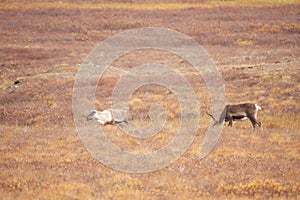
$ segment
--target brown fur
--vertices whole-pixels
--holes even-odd
[[[216,120],[214,116],[211,114],[207,112],[206,112],[214,121],[214,125],[229,122],[229,126],[231,126],[233,125],[233,121],[239,121],[249,119],[251,122],[253,127],[255,128],[257,124],[260,128],[261,127],[261,123],[257,118],[257,113],[259,109],[260,111],[260,107],[255,104],[251,103],[242,103],[244,104],[230,105],[226,105],[218,120]]]

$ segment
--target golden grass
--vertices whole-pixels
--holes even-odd
[[[269,171],[266,167],[276,166],[276,160],[282,155],[278,150],[286,149],[285,161],[280,164],[285,170],[283,176],[288,177],[299,171],[295,167],[292,171],[287,169],[300,157],[296,149],[289,146],[297,143],[289,137],[284,137],[280,134],[273,134],[264,142],[260,133],[232,128],[228,128],[222,133],[221,140],[214,151],[210,154],[208,158],[199,160],[190,150],[176,162],[168,167],[156,172],[140,175],[135,175],[118,172],[102,166],[97,162],[93,162],[89,153],[83,148],[75,137],[73,128],[60,128],[62,135],[53,133],[53,128],[39,127],[35,128],[19,127],[11,127],[1,125],[0,131],[7,133],[0,136],[2,144],[7,144],[9,146],[0,148],[2,152],[1,159],[5,166],[10,165],[15,167],[7,168],[0,173],[3,178],[0,182],[0,194],[12,199],[21,198],[72,199],[76,198],[83,199],[113,198],[122,199],[130,197],[134,199],[159,198],[163,197],[169,199],[176,197],[180,199],[192,199],[192,197],[200,199],[214,199],[213,195],[221,197],[235,197],[239,199],[243,197],[280,198],[286,197],[291,198],[299,198],[300,186],[296,177],[289,179],[268,175]],[[236,173],[248,172],[250,179],[245,181],[230,177],[230,169],[234,167]],[[266,174],[259,176],[251,175],[251,171],[258,161]],[[183,173],[179,173],[179,165],[186,168]],[[209,178],[205,184],[206,188],[202,188],[203,182],[208,176]],[[249,142],[249,146],[245,147],[239,143]],[[82,173],[91,179],[85,179],[79,174]],[[270,130],[263,130],[262,134],[267,134]],[[211,194],[207,193],[208,188],[213,191]],[[268,166],[264,161],[268,159]],[[88,169],[80,171],[83,167]],[[4,150],[11,147],[10,151]],[[23,165],[23,169],[17,166]],[[214,170],[218,169],[217,175]],[[60,178],[61,173],[65,174]],[[241,166],[241,163],[247,164]]]
[[[59,9],[114,9],[147,10],[169,10],[176,9],[203,8],[210,8],[222,6],[259,6],[272,5],[295,4],[300,4],[299,0],[256,0],[251,2],[244,0],[237,0],[233,1],[208,1],[204,3],[86,3],[82,4],[76,3],[65,3],[61,2],[57,3],[42,2],[36,3],[26,3],[22,2],[14,3],[0,3],[0,10],[15,9],[48,9],[52,8]]]
[[[283,184],[276,181],[277,180],[272,180],[266,179],[268,180],[255,180],[251,182],[245,184],[233,185],[220,185],[217,190],[231,195],[248,196],[252,196],[262,194],[264,194],[264,196],[274,197],[275,196],[298,197],[299,197],[300,184],[298,183]]]
[[[284,130],[299,130],[300,126],[300,117],[299,113],[298,115],[294,114],[296,115],[275,115],[265,116],[261,117],[261,121],[263,122],[263,127],[271,129]]]
[[[37,194],[33,195],[34,196],[43,199],[88,199],[86,195],[91,196],[91,195],[93,191],[90,187],[85,184],[80,183],[76,182],[63,182],[56,184],[46,188]],[[29,197],[26,198],[30,198],[30,195]]]
[[[191,146],[186,153],[175,162],[160,170],[145,174],[129,174],[110,169],[92,157],[82,144],[73,125],[71,116],[65,119],[67,125],[55,125],[62,119],[56,111],[63,105],[67,105],[70,94],[48,91],[38,92],[31,92],[33,86],[41,84],[43,80],[50,79],[64,73],[76,72],[77,68],[64,64],[49,73],[44,73],[31,76],[31,80],[26,91],[31,95],[31,103],[40,105],[50,111],[27,119],[27,126],[14,126],[14,120],[10,116],[24,117],[23,112],[12,113],[13,109],[25,103],[18,100],[13,107],[0,106],[0,113],[5,120],[10,119],[10,125],[0,124],[0,161],[1,165],[0,196],[7,199],[214,199],[218,198],[245,199],[256,198],[261,199],[274,198],[285,199],[289,198],[296,199],[300,197],[299,172],[298,168],[300,143],[299,141],[300,115],[293,109],[297,107],[296,85],[284,88],[279,86],[281,82],[297,81],[291,78],[298,67],[287,70],[284,77],[281,72],[275,71],[279,65],[271,66],[269,71],[252,70],[261,77],[256,87],[251,87],[252,69],[238,73],[233,70],[223,72],[231,75],[226,82],[226,86],[230,85],[245,84],[245,89],[231,87],[228,100],[242,101],[245,96],[256,102],[263,108],[258,117],[262,122],[264,127],[253,130],[249,121],[234,123],[234,127],[225,127],[215,148],[206,159],[199,159],[200,144],[203,140],[206,129],[213,121],[202,111],[208,107],[209,97],[208,92],[202,88],[196,92],[202,106],[201,115],[200,128]],[[105,126],[105,130],[109,139],[117,145],[130,152],[139,153],[151,152],[164,146],[174,137],[174,132],[179,126],[178,116],[179,110],[177,104],[165,90],[156,90],[143,96],[143,91],[135,93],[130,102],[137,112],[144,113],[145,100],[148,105],[154,102],[163,102],[170,120],[163,133],[148,140],[141,141],[131,138],[120,131],[116,132],[114,126]],[[189,4],[166,4],[170,7],[151,7],[152,4],[69,4],[32,3],[26,4],[25,9],[51,8],[65,9],[82,8],[89,9],[96,5],[100,8],[139,9],[183,9],[185,5],[195,5]],[[297,24],[290,23],[281,25],[264,24],[253,27],[257,32],[277,32],[279,28],[287,30],[298,29]],[[246,38],[239,40],[235,40],[239,46],[250,46],[256,44],[251,39]],[[12,82],[2,79],[0,89],[0,93],[5,91]],[[224,1],[222,5],[246,5],[245,1]],[[256,1],[270,4],[288,3],[296,1],[269,1]],[[21,9],[25,2],[18,5],[8,4],[6,8]],[[222,2],[212,2],[211,6],[220,6]],[[193,75],[194,71],[185,71],[185,75]],[[0,10],[5,9],[5,5],[0,3]],[[17,92],[25,90],[21,85]],[[181,62],[177,62],[181,64],[176,68],[185,67]],[[60,102],[60,98],[67,103]],[[147,60],[139,57],[141,61]],[[285,94],[286,99],[281,100]],[[184,168],[183,173],[179,170]],[[165,54],[160,53],[163,58]]]

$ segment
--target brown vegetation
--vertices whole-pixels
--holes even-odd
[[[0,8],[0,182],[0,197],[4,199],[187,199],[261,198],[300,199],[300,119],[299,26],[299,4],[282,1],[262,1],[258,4],[243,6],[243,0],[236,3],[224,1],[218,4],[204,2],[203,6],[193,6],[196,1],[181,1],[189,4],[174,3],[167,8],[158,7],[146,8],[144,4],[109,4],[106,8],[104,2],[93,7],[93,1],[86,6],[79,1],[68,1],[64,4],[44,2],[37,4],[32,1],[2,2]],[[209,52],[223,76],[228,102],[234,104],[248,101],[258,103],[262,108],[258,116],[264,127],[255,130],[249,129],[249,121],[237,123],[231,128],[225,128],[216,147],[206,159],[199,159],[198,155],[207,127],[211,125],[211,119],[203,113],[210,109],[209,94],[203,80],[188,62],[170,53],[152,50],[145,53],[136,51],[116,60],[100,82],[97,89],[96,108],[104,109],[110,106],[110,96],[122,70],[129,70],[133,66],[155,61],[173,67],[184,75],[194,88],[200,103],[201,119],[196,137],[188,151],[175,162],[158,171],[142,174],[128,174],[110,169],[91,156],[79,139],[72,116],[72,100],[73,84],[80,64],[97,44],[114,34],[130,29],[144,26],[165,27],[185,33],[201,44]],[[117,145],[128,151],[140,153],[153,151],[166,145],[172,139],[179,124],[179,106],[174,95],[162,87],[150,88],[146,86],[134,92],[130,105],[133,114],[143,122],[148,123],[146,112],[149,107],[160,100],[166,108],[168,119],[165,129],[154,137],[144,140],[133,139],[111,125],[104,128],[109,138]]]

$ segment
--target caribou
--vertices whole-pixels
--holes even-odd
[[[256,104],[250,103],[241,103],[243,104],[230,105],[226,105],[218,120],[216,120],[216,119],[213,115],[206,111],[206,114],[210,116],[213,120],[214,122],[213,126],[224,123],[229,122],[228,126],[232,127],[233,123],[233,121],[241,121],[249,119],[251,121],[253,128],[255,128],[257,124],[260,128],[261,127],[261,123],[257,118],[257,114],[260,109],[261,111],[261,107]]]
[[[129,122],[131,118],[127,110],[115,109],[108,109],[101,111],[93,110],[86,118],[87,121],[95,119],[96,120],[101,124],[103,125],[110,124],[120,124],[127,123]]]

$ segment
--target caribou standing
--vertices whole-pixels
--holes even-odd
[[[257,118],[257,114],[260,109],[261,111],[261,107],[256,104],[250,103],[245,103],[241,104],[231,105],[226,105],[218,120],[211,114],[207,112],[206,113],[212,118],[214,122],[213,126],[220,124],[225,123],[229,121],[229,126],[233,126],[233,121],[242,121],[248,119],[251,121],[252,125],[255,128],[257,124],[260,128],[261,127],[261,123]]]

